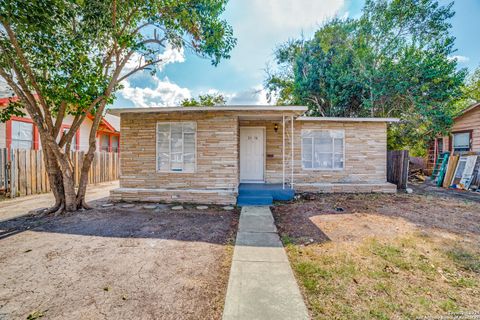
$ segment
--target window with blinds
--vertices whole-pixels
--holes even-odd
[[[196,122],[157,122],[157,149],[156,153],[157,159],[157,171],[162,172],[194,172],[196,165]]]
[[[342,170],[344,167],[344,130],[302,130],[302,168],[305,170]]]

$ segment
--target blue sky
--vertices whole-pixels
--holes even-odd
[[[113,107],[143,107],[173,105],[178,104],[182,99],[210,92],[220,92],[226,95],[229,104],[267,104],[262,87],[265,76],[265,67],[273,62],[273,51],[276,46],[292,38],[297,38],[303,34],[306,38],[312,36],[322,23],[332,17],[356,17],[360,15],[364,0],[230,0],[223,17],[232,25],[238,44],[231,53],[231,58],[223,61],[216,67],[212,67],[209,60],[202,59],[187,51],[180,52],[167,48],[165,55],[166,64],[160,67],[156,75],[152,77],[148,73],[136,75],[124,83],[124,89],[119,92]],[[480,0],[457,0],[454,6],[456,14],[452,21],[452,32],[455,37],[459,66],[472,70],[480,65],[480,45],[477,20],[480,15]],[[440,0],[441,5],[451,1]]]

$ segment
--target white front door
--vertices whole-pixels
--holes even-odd
[[[264,148],[265,133],[264,128],[242,127],[240,129],[240,178],[241,182],[264,182],[264,165],[265,161]]]

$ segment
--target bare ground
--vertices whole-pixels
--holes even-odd
[[[144,209],[139,205],[130,209],[123,209],[118,206],[107,208],[102,208],[56,217],[42,217],[28,216],[0,222],[0,319],[24,319],[42,315],[47,319],[215,319],[221,318],[232,252],[231,244],[235,235],[239,212],[213,208],[201,211],[189,206],[183,211],[173,211],[165,207],[157,211]]]
[[[300,200],[288,204],[276,206],[272,210],[278,226],[282,233],[303,242],[313,239],[316,243],[329,240],[329,236],[317,224],[319,217],[326,220],[325,215],[334,215],[341,216],[345,223],[352,218],[351,214],[371,214],[404,219],[402,220],[414,225],[421,229],[434,229],[461,234],[470,234],[480,236],[480,211],[478,203],[462,199],[443,198],[436,195],[423,195],[398,193],[394,195],[384,194],[347,194],[325,195],[306,195]],[[366,228],[379,229],[376,224],[383,220],[374,218],[375,223],[365,221]]]
[[[306,195],[298,201],[276,206],[272,210],[294,271],[313,319],[414,319],[424,317],[452,319],[457,315],[480,317],[480,211],[476,202],[425,191],[421,194],[406,194],[384,195],[373,194],[341,195]]]

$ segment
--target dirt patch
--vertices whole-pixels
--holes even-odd
[[[396,194],[392,195],[382,194],[338,194],[334,195],[309,195],[301,200],[287,204],[274,207],[272,211],[279,229],[281,233],[301,243],[311,240],[315,242],[323,242],[330,239],[323,229],[315,224],[323,219],[336,219],[326,217],[326,215],[347,216],[354,214],[369,214],[399,218],[422,229],[437,229],[441,231],[480,236],[480,211],[476,202],[425,195],[418,195]]]
[[[331,241],[359,241],[370,237],[385,238],[394,238],[400,235],[405,235],[413,232],[417,230],[416,226],[401,218],[394,218],[377,215],[361,213],[356,214],[336,215],[325,215],[315,216],[309,219],[327,235]]]
[[[477,203],[461,199],[443,198],[436,195],[381,195],[373,194],[359,195],[310,195],[298,201],[273,208],[274,217],[283,240],[293,269],[310,311],[313,319],[413,319],[421,317],[437,317],[452,314],[480,314],[480,213]]]
[[[0,270],[0,319],[25,318],[32,314],[44,314],[47,319],[176,319],[221,318],[232,252],[232,242],[235,235],[238,218],[238,211],[225,211],[220,208],[197,210],[192,206],[180,211],[143,209],[139,206],[129,209],[122,209],[118,206],[76,213],[60,217],[25,217],[0,223]]]

